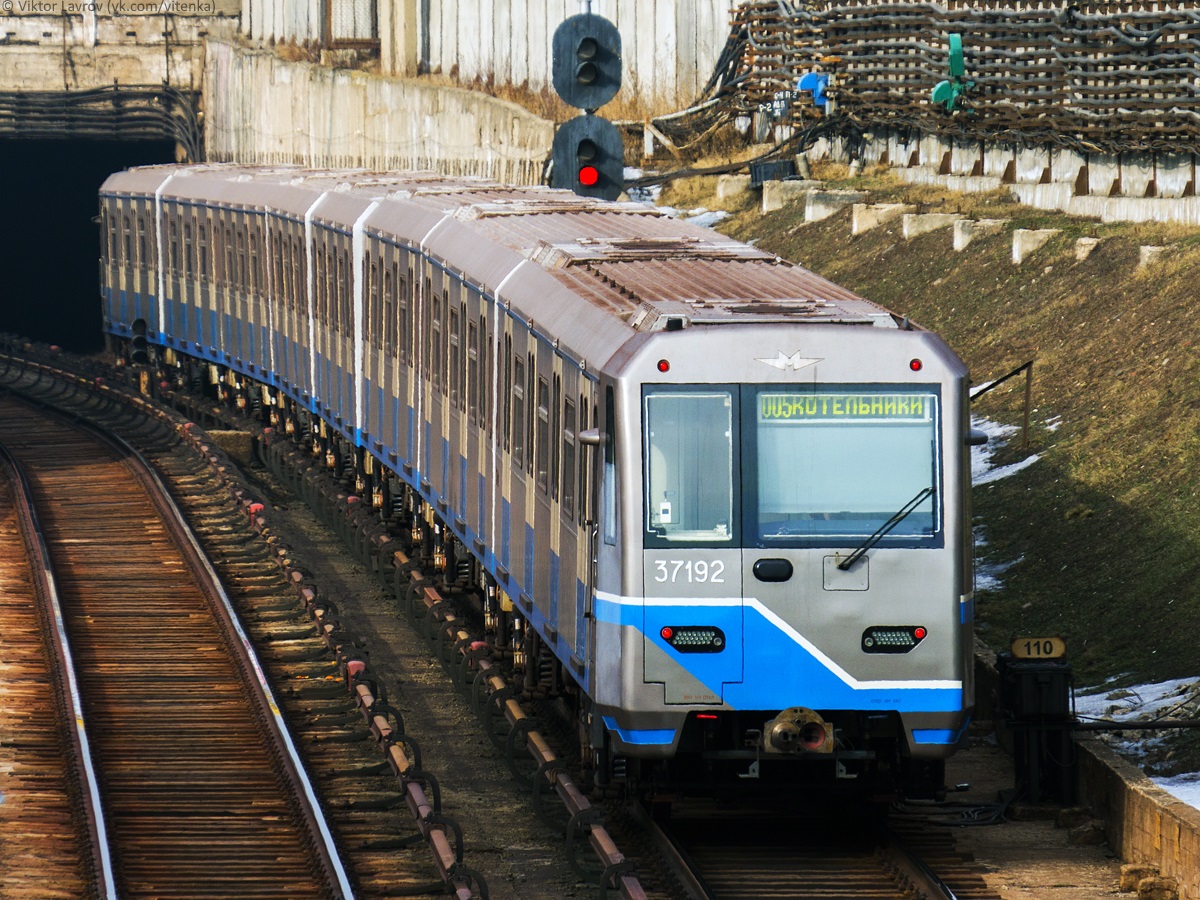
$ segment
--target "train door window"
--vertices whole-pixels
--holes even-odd
[[[146,221],[144,217],[139,214],[136,219],[137,237],[137,263],[143,267],[148,263],[146,233]]]
[[[570,520],[574,515],[575,485],[576,421],[575,403],[568,399],[564,405],[562,427],[562,478],[561,501],[563,515]]]
[[[392,323],[395,316],[395,303],[393,273],[391,269],[385,269],[383,276],[382,291],[383,295],[384,339],[384,351],[391,356],[395,351],[392,339],[393,332]]]
[[[706,386],[647,388],[643,396],[644,528],[646,547],[731,544],[736,538],[735,503],[735,431],[734,398],[732,390]]]
[[[432,300],[431,326],[430,333],[430,363],[433,385],[435,389],[442,389],[442,300],[441,296],[434,296]]]
[[[175,204],[170,204],[169,208],[170,212],[169,227],[169,258],[168,269],[173,274],[178,274],[179,270],[179,224],[175,212],[177,208]]]
[[[237,267],[234,282],[239,292],[246,291],[248,284],[247,249],[246,244],[246,236],[243,229],[238,228],[236,232],[236,258],[235,263]]]
[[[748,538],[761,547],[833,546],[856,545],[887,527],[880,546],[940,546],[938,399],[936,388],[847,385],[824,385],[790,389],[773,386],[747,389],[742,429],[745,449],[743,472]]]
[[[209,239],[210,231],[206,215],[198,218],[197,237],[197,254],[198,274],[201,280],[205,281],[210,280],[211,276],[209,265],[210,260],[209,251]]]
[[[249,234],[249,245],[248,290],[252,293],[256,293],[259,288],[261,280],[259,270],[259,237],[256,229]]]
[[[193,227],[191,222],[184,222],[184,275],[189,280],[193,277],[195,260],[195,246],[193,240]]]
[[[535,392],[536,360],[535,353],[528,353],[526,399],[527,399],[525,420],[526,436],[525,445],[528,449],[526,462],[528,474],[532,477],[535,471],[535,455],[533,451],[535,438],[534,429],[536,414],[536,397]]]
[[[451,308],[451,301],[448,287],[445,286],[450,274],[443,272],[441,278],[443,286],[442,295],[442,304],[444,326],[440,334],[441,339],[440,358],[442,369],[440,382],[444,392],[448,393],[450,380],[449,363],[449,341],[450,331],[448,325],[448,320]]]
[[[124,249],[123,258],[123,262],[127,264],[132,264],[134,260],[133,252],[132,223],[130,215],[127,213],[123,215],[123,243]]]
[[[449,308],[449,334],[448,338],[449,366],[449,393],[451,404],[458,406],[461,395],[460,368],[461,312],[456,308]]]
[[[479,390],[479,349],[478,345],[479,329],[477,323],[473,321],[468,324],[467,355],[467,376],[466,381],[467,411],[470,421],[474,423],[478,421],[480,411],[478,394]]]
[[[406,364],[411,360],[409,318],[412,305],[409,294],[410,286],[413,282],[411,268],[406,278],[400,275],[400,266],[398,261],[393,261],[392,268],[392,279],[396,294],[397,342],[399,355],[401,362]]]
[[[615,401],[613,386],[607,386],[605,390],[605,418],[604,422],[605,432],[602,488],[604,517],[603,532],[604,543],[615,546],[617,535],[617,511],[616,456],[615,450],[616,434]]]
[[[503,450],[508,451],[510,447],[510,439],[512,416],[512,392],[511,387],[514,383],[513,371],[512,367],[513,359],[512,340],[510,335],[506,333],[504,338],[503,361],[504,368],[502,386],[503,397],[501,430],[503,437]]]
[[[222,251],[219,256],[224,268],[218,272],[218,280],[228,285],[232,284],[236,276],[235,263],[235,247],[231,226],[226,223],[222,223]]]
[[[513,467],[517,469],[523,468],[524,462],[525,432],[526,425],[524,412],[525,398],[525,363],[518,354],[513,359],[511,400],[512,424],[511,444],[512,462]]]
[[[493,381],[494,351],[493,340],[489,334],[487,326],[487,317],[485,305],[481,303],[481,308],[479,328],[480,340],[483,346],[483,366],[481,376],[479,380],[480,386],[479,415],[483,417],[486,430],[489,435],[493,434],[495,393]]]
[[[339,317],[341,321],[343,333],[347,335],[352,335],[354,331],[354,311],[352,282],[353,278],[353,270],[348,249],[343,248],[339,256],[339,294],[340,304]]]
[[[561,421],[560,412],[562,400],[561,375],[554,374],[553,389],[550,406],[550,415],[551,419],[548,439],[550,444],[549,481],[552,499],[558,499],[559,490],[560,443],[556,437],[561,433],[560,428]]]
[[[538,488],[543,492],[547,491],[550,475],[550,418],[549,414],[550,390],[546,379],[539,376],[537,382],[535,465]]]
[[[334,302],[331,307],[331,314],[334,330],[345,335],[348,329],[348,323],[345,314],[346,280],[346,269],[344,255],[335,251],[334,258],[335,275],[334,288]]]

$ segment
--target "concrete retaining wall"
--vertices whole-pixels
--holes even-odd
[[[484,176],[514,184],[538,183],[553,137],[553,124],[513,104],[470,91],[280,60],[269,52],[247,50],[219,40],[208,41],[204,85],[206,104],[205,138],[208,160],[255,164],[298,164],[319,167],[363,167],[373,169],[436,169],[447,174]]]
[[[1146,864],[1156,867],[1162,875],[1177,879],[1180,900],[1200,900],[1200,811],[1159,788],[1136,768],[1099,741],[1076,741],[1078,778],[1082,797],[1098,817],[1105,821],[1109,844],[1125,862]]]
[[[1087,154],[1065,149],[1043,148],[1013,148],[928,136],[907,143],[903,136],[891,133],[868,134],[861,157],[868,162],[883,162],[897,169],[901,178],[912,183],[935,185],[964,192],[985,191],[1006,187],[1019,202],[1028,206],[1114,222],[1158,221],[1200,226],[1200,197],[1196,196],[1196,157],[1188,154]]]

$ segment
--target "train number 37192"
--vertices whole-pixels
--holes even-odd
[[[723,583],[725,563],[721,561],[689,560],[656,560],[654,580],[659,583]]]

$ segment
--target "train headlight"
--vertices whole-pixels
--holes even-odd
[[[660,629],[660,637],[674,649],[682,653],[715,653],[723,651],[726,645],[726,639],[722,630],[714,626],[665,626]]]
[[[869,653],[907,653],[927,637],[928,632],[924,626],[873,626],[863,631],[861,645],[863,651]]]

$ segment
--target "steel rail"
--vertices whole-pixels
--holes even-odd
[[[78,678],[68,636],[49,550],[35,506],[32,488],[23,469],[4,444],[0,442],[0,470],[6,473],[13,486],[20,527],[37,593],[41,601],[44,620],[51,625],[48,649],[55,660],[56,691],[72,726],[68,729],[74,754],[79,764],[77,768],[92,867],[100,886],[101,895],[108,900],[118,900],[115,874],[97,775],[87,731]]]

